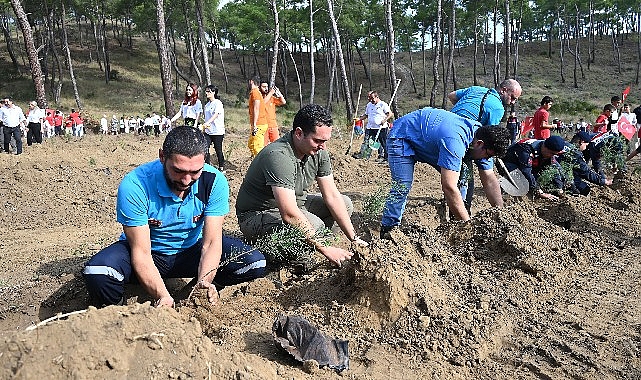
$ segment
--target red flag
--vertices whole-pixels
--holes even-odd
[[[625,102],[625,98],[626,98],[630,91],[630,86],[628,86],[623,90],[622,95],[622,102]]]
[[[621,115],[617,123],[617,125],[618,131],[630,141],[636,131],[636,126],[631,123],[625,115]]]
[[[531,130],[532,130],[534,126],[532,122],[533,121],[533,117],[532,116],[528,116],[522,121],[521,126],[521,135],[524,136]]]

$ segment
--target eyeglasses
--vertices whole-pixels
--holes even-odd
[[[209,90],[205,90],[206,93],[211,93],[214,91]]]

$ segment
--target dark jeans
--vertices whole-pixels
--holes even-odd
[[[35,123],[31,122],[28,124],[27,141],[27,145],[30,146],[32,145],[34,141],[39,144],[43,143],[42,142],[42,130],[41,132],[42,125],[39,123]]]
[[[21,131],[19,126],[10,128],[5,126],[3,129],[4,139],[4,151],[8,153],[10,152],[9,148],[12,136],[15,140],[16,144],[16,154],[22,154],[22,148]]]
[[[388,156],[387,147],[387,136],[388,128],[381,128],[379,133],[379,129],[366,129],[365,132],[364,142],[369,143],[369,140],[373,141],[377,141],[380,143],[380,147],[378,150],[378,157],[387,160]]]
[[[154,130],[154,134],[157,138],[160,134],[160,125],[155,125],[153,126]]]
[[[96,254],[87,262],[83,271],[83,276],[93,305],[98,306],[118,304],[123,298],[125,284],[138,282],[131,261],[131,249],[129,243],[123,239],[103,249]],[[229,286],[248,281],[265,276],[267,272],[265,258],[262,253],[234,238],[223,236],[221,260],[214,279],[215,283],[220,286]],[[158,269],[162,278],[188,278],[197,276],[203,241],[199,240],[196,244],[174,255],[164,255],[151,251],[154,264]]]
[[[208,147],[213,143],[215,152],[217,156],[218,164],[218,168],[224,168],[224,160],[222,144],[223,144],[224,135],[210,135],[205,133],[204,134],[208,141]],[[211,165],[211,160],[210,155],[208,149],[206,156],[206,160],[205,162]]]

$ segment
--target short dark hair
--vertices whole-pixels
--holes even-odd
[[[485,148],[493,151],[495,156],[500,157],[504,156],[511,141],[511,135],[506,127],[498,126],[482,126],[475,133],[474,139],[483,141]]]
[[[603,109],[603,112],[608,111],[613,112],[617,109],[611,104],[606,104]]]
[[[162,148],[165,158],[169,158],[173,155],[178,154],[191,158],[201,154],[206,155],[208,148],[208,144],[202,132],[195,128],[187,126],[178,126],[180,127],[173,128],[167,135],[163,143],[163,147]]]
[[[615,95],[615,97],[614,95],[611,99],[611,103],[621,101],[621,98],[620,97]]]
[[[308,104],[301,108],[296,114],[293,121],[293,129],[299,128],[303,131],[304,135],[315,132],[317,126],[332,126],[333,122],[330,112],[320,105],[314,104]]]
[[[540,103],[541,107],[542,106],[549,103],[553,103],[553,99],[549,96],[548,97],[547,95],[543,97]]]

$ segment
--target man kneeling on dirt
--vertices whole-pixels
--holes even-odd
[[[209,302],[215,303],[218,297],[217,288],[245,282],[264,276],[266,272],[265,256],[237,240],[222,235],[223,218],[229,211],[229,182],[219,170],[205,163],[205,155],[208,149],[208,143],[201,132],[191,127],[177,127],[168,134],[159,153],[159,159],[140,166],[125,176],[118,189],[116,210],[117,221],[123,225],[124,232],[119,241],[102,250],[90,259],[82,272],[93,303],[98,306],[123,303],[124,285],[137,279],[155,300],[155,306],[172,306],[174,302],[165,285],[163,278],[197,277],[199,287],[207,290]]]
[[[331,262],[339,266],[344,261],[352,257],[352,253],[339,247],[325,246],[314,240],[315,231],[324,228],[331,228],[335,221],[351,242],[363,245],[368,245],[357,237],[350,218],[353,208],[351,200],[339,192],[334,182],[329,154],[325,149],[332,132],[332,118],[329,112],[319,105],[309,104],[300,109],[294,118],[292,130],[276,141],[263,148],[253,160],[245,176],[236,201],[236,208],[240,229],[248,240],[253,241],[260,237],[271,233],[284,223],[297,226],[306,234],[308,244],[312,245]],[[321,194],[308,195],[306,190],[315,179]]]
[[[552,185],[559,194],[563,194],[564,180],[561,167],[556,156],[569,152],[570,147],[561,136],[553,135],[544,140],[530,139],[523,139],[509,147],[505,156],[504,161],[507,169],[511,171],[515,169],[519,169],[528,181],[530,193],[543,199],[553,200],[557,200],[558,197],[550,193],[545,192],[538,183],[537,178],[547,167],[552,166],[556,168],[556,172],[552,179]]]
[[[480,122],[466,118],[445,110],[426,107],[403,116],[396,121],[387,141],[389,166],[393,183],[384,209],[381,230],[381,238],[385,238],[387,233],[400,224],[409,192],[412,186],[416,161],[427,163],[440,171],[442,189],[453,219],[469,220],[470,216],[465,206],[462,195],[463,190],[456,185],[467,184],[467,178],[458,181],[461,170],[473,173],[465,163],[474,160],[479,169],[479,175],[486,195],[491,205],[501,207],[503,203],[499,182],[493,171],[493,161],[488,159],[493,156],[503,156],[511,139],[509,133],[505,127],[481,126]]]

